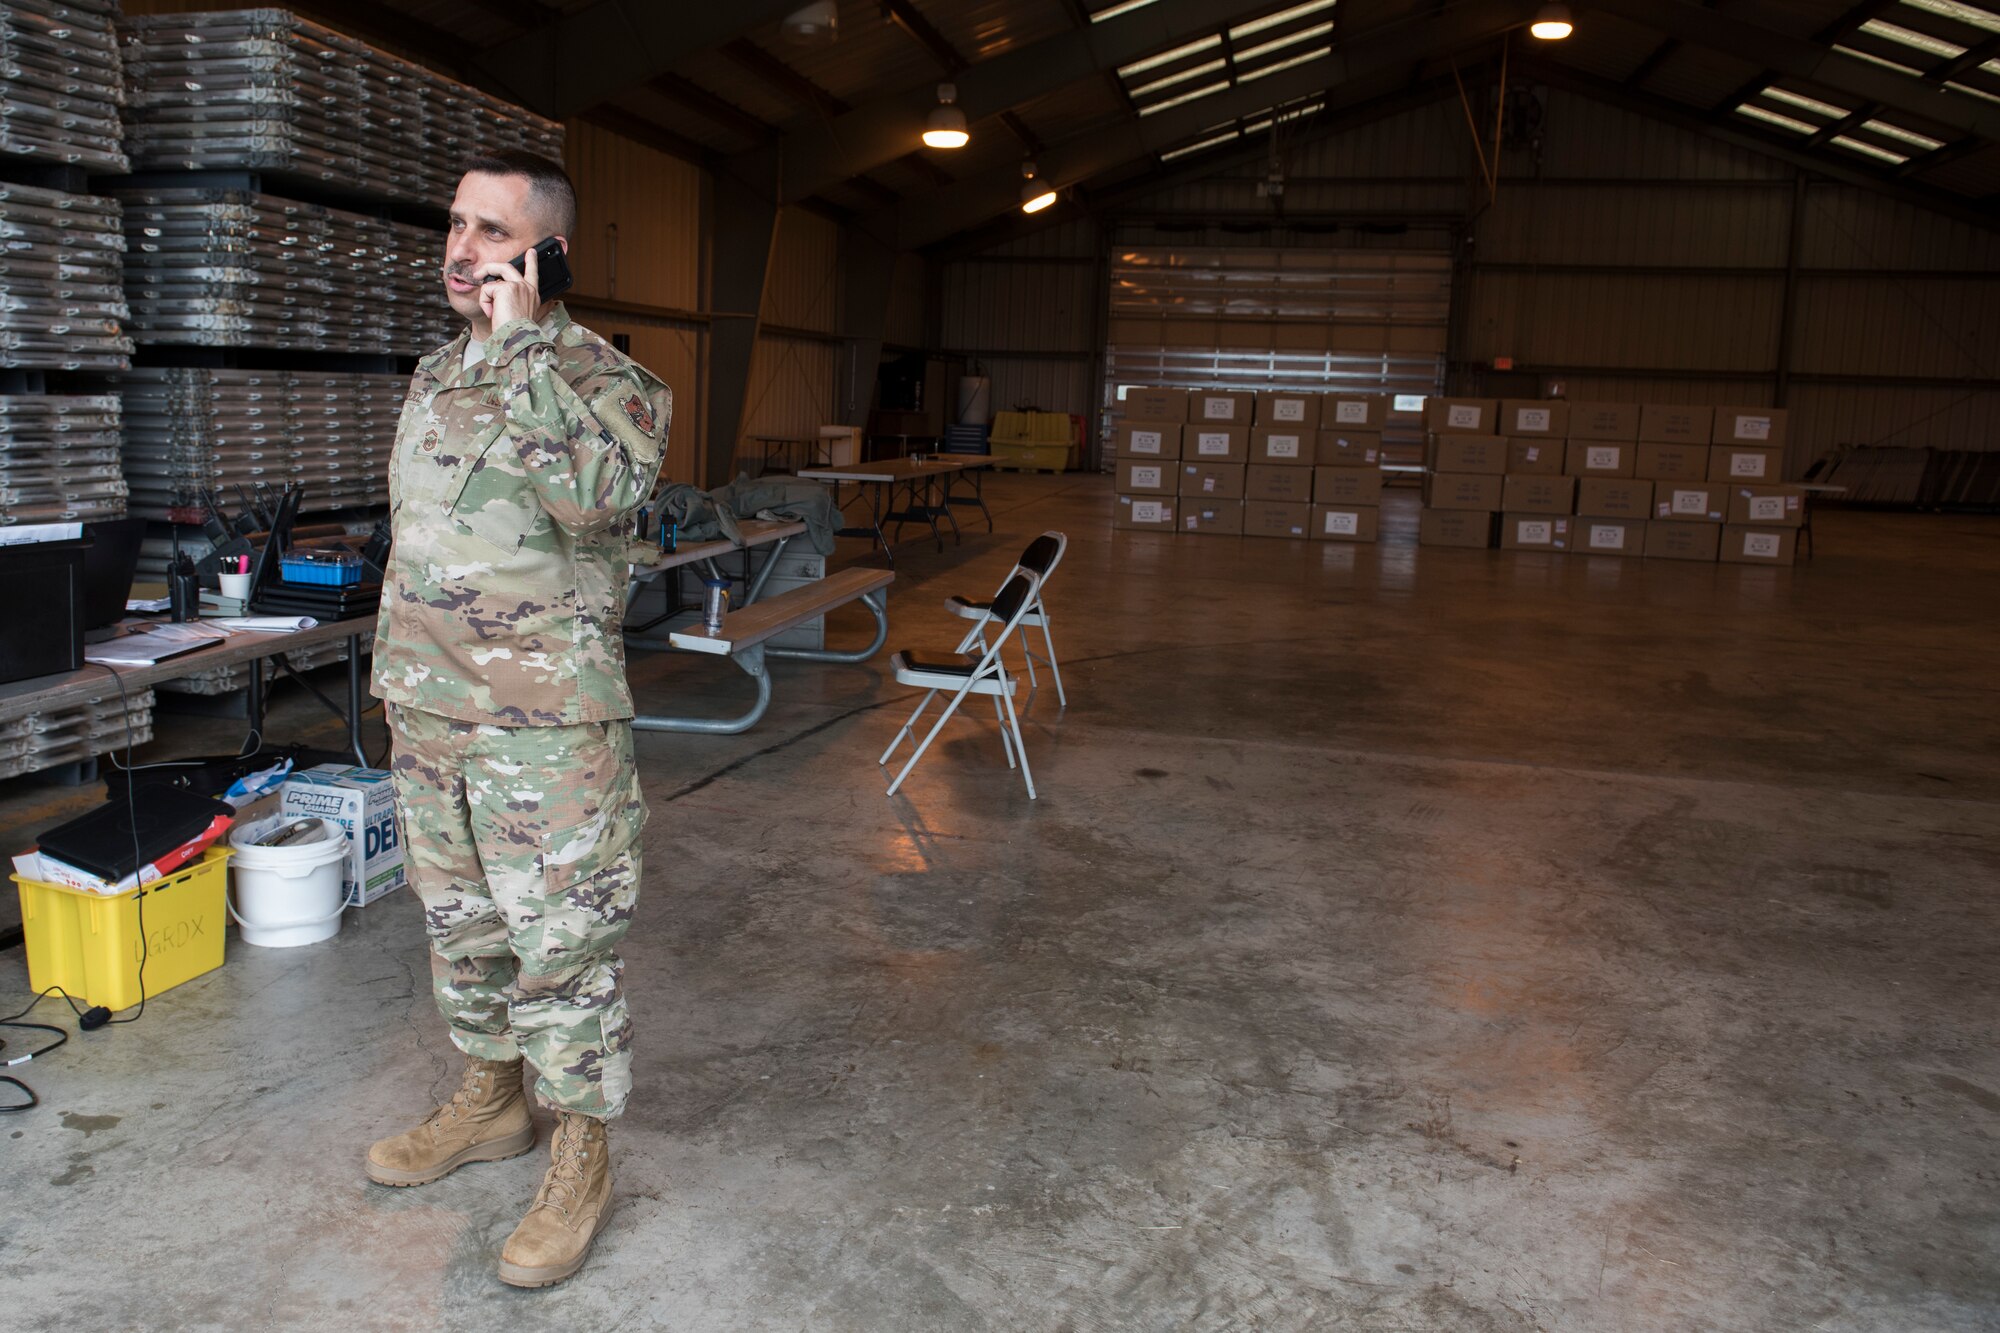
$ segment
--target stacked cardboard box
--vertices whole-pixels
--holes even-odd
[[[1425,545],[1469,546],[1706,561],[1791,564],[1802,513],[1802,492],[1779,484],[1786,413],[1774,409],[1509,400],[1434,399],[1426,406],[1429,437],[1420,541]]]
[[[1219,390],[1134,389],[1126,395],[1127,416],[1115,433],[1116,528],[1351,541],[1375,541],[1380,493],[1380,432],[1388,401],[1381,396],[1331,395],[1287,390],[1250,393]]]

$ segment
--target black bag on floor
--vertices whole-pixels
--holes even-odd
[[[239,779],[290,758],[296,771],[327,763],[352,765],[352,753],[292,745],[265,747],[248,756],[197,757],[140,766],[129,773],[116,765],[121,756],[113,755],[103,769],[108,800],[124,802],[129,779],[135,797],[154,787],[167,787],[203,796],[219,797]]]

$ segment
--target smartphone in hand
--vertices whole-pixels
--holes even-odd
[[[566,260],[565,252],[556,237],[552,235],[534,245],[538,271],[538,300],[545,302],[573,286],[573,277]],[[517,271],[525,273],[525,256],[518,256],[509,262]]]

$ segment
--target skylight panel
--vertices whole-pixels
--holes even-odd
[[[1754,105],[1742,104],[1735,109],[1737,114],[1753,118],[1802,134],[1810,134],[1816,132],[1819,126],[1776,113]]]
[[[2000,33],[2000,15],[1953,0],[1902,0],[1912,8],[1956,20],[1989,32]]]
[[[1841,54],[1911,75],[1920,75],[1924,72],[1916,67],[1885,58],[1875,54],[1845,45],[1837,45],[1832,49]]]
[[[1888,163],[1901,165],[1909,160],[1908,155],[1902,154],[1842,135],[1834,137],[1831,142],[1836,145]]]
[[[1090,18],[1091,23],[1099,23],[1145,7],[1157,1],[1155,0],[1122,0],[1103,9],[1091,13]]]
[[[1934,150],[1943,146],[1944,142],[1882,120],[1871,120],[1864,123],[1863,128],[1893,139],[1927,150]]]
[[[1959,82],[1949,82],[1944,86],[1950,90],[2000,104],[2000,96]]]
[[[1213,136],[1158,155],[1162,161],[1169,161],[1196,153],[1231,141],[1237,138],[1237,133],[1233,128],[1226,133]]]
[[[1764,89],[1763,96],[1833,119],[1841,118],[1849,114],[1847,109],[1772,86]]]
[[[1158,113],[1165,110],[1227,89],[1229,85],[1227,81],[1216,83],[1155,103],[1140,108],[1139,113],[1142,117]]]
[[[1951,58],[1962,54],[1966,48],[1918,32],[1879,20],[1868,20],[1861,26],[1860,31],[1943,58]]]
[[[1211,35],[1187,43],[1160,54],[1118,67],[1117,72],[1120,76],[1126,78],[1221,45],[1220,35]]]
[[[1218,58],[1142,85],[1128,87],[1129,94],[1136,100],[1146,94],[1213,73],[1224,68],[1226,63],[1223,59]]]
[[[1324,102],[1315,102],[1310,104],[1278,114],[1274,117],[1266,115],[1264,119],[1248,123],[1243,127],[1246,134],[1254,133],[1267,129],[1275,123],[1286,123],[1315,113],[1323,109]]]
[[[1296,43],[1331,34],[1334,24],[1329,21],[1299,30],[1246,49],[1239,49],[1234,52],[1234,58],[1240,63]]]
[[[1281,61],[1253,70],[1239,73],[1238,78],[1239,83],[1261,78],[1283,70],[1301,65],[1330,54],[1332,50],[1331,46],[1325,46],[1286,60]]]
[[[1336,0],[1310,0],[1310,2],[1286,8],[1231,28],[1229,34],[1233,42],[1280,25],[1293,19],[1334,8]]]

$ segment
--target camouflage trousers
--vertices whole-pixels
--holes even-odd
[[[431,944],[434,996],[456,1046],[470,1056],[496,1060],[524,1057],[536,1072],[535,1096],[546,1107],[607,1119],[620,1114],[629,1092],[632,1028],[622,989],[622,963],[615,951],[635,913],[641,873],[640,831],[645,819],[628,721],[523,728],[464,722],[392,704],[386,705],[394,752],[391,768],[404,827],[408,877],[423,906]]]

